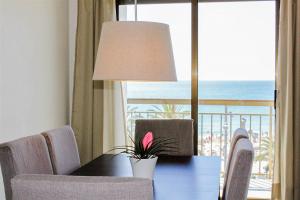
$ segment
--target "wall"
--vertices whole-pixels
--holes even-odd
[[[69,9],[68,0],[0,0],[0,143],[28,135],[39,133],[44,130],[61,126],[68,123],[69,119],[69,83],[71,82],[69,78],[69,22]],[[0,200],[4,199],[4,193],[2,179],[0,175]]]

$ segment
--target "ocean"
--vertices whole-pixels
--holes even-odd
[[[265,81],[199,81],[199,99],[217,99],[240,100],[273,100],[274,96],[275,82],[267,80]],[[190,99],[191,95],[191,81],[179,81],[177,82],[158,82],[154,83],[146,82],[131,82],[127,83],[127,98],[144,98],[149,99],[153,98],[158,99]],[[227,112],[232,114],[233,117],[231,123],[232,129],[238,128],[240,125],[240,114],[245,114],[241,116],[246,119],[246,127],[256,132],[267,132],[269,129],[269,121],[268,116],[252,116],[250,126],[250,116],[247,114],[259,114],[266,115],[270,113],[270,108],[266,106],[227,106]],[[210,131],[211,127],[217,131],[225,119],[215,114],[212,126],[211,123],[211,115],[203,115],[203,124],[199,123],[199,129],[201,129],[205,132]],[[225,105],[199,105],[199,113],[225,113]],[[135,111],[142,112],[154,109],[154,105],[137,104],[139,105],[129,105],[128,110],[134,107]],[[190,105],[183,105],[180,111],[190,111]]]
[[[199,81],[199,99],[236,99],[243,100],[241,99],[254,100],[272,100],[274,97],[275,81]],[[159,82],[154,83],[140,82],[132,82],[127,84],[127,94],[128,98],[157,98],[180,99],[189,99],[191,96],[191,81],[179,81],[177,82],[165,82],[167,83]]]

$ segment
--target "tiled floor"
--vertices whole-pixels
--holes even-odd
[[[270,199],[271,195],[272,182],[271,179],[253,179],[253,177],[250,181],[249,189],[248,193],[248,197],[257,198]],[[224,179],[222,177],[221,179],[221,188],[223,187],[223,183]]]
[[[272,184],[271,183],[271,179],[251,179],[250,184],[249,190],[250,188],[250,190],[259,191],[271,191]]]

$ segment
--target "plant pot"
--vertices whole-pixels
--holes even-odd
[[[148,159],[137,159],[130,157],[130,161],[132,169],[133,175],[135,177],[145,178],[153,180],[154,171],[158,157],[156,157]]]

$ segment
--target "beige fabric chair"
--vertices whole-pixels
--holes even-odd
[[[48,147],[53,168],[54,173],[60,175],[67,175],[71,173],[80,167],[80,160],[79,156],[78,149],[74,133],[71,127],[69,126],[63,126],[65,127],[55,129],[43,132],[42,135],[45,137]]]
[[[153,190],[152,181],[147,179],[118,177],[88,177],[72,176],[50,175],[19,175],[12,179],[13,200],[153,200]]]
[[[228,159],[226,165],[225,172],[227,172],[231,162],[232,158],[233,155],[232,155],[236,144],[239,139],[244,138],[249,139],[248,131],[243,128],[239,128],[235,130],[233,135],[231,139],[230,150],[228,155]],[[228,175],[228,173],[225,173],[224,176],[224,183],[226,184],[227,179]]]
[[[227,180],[224,184],[222,199],[225,200],[246,200],[248,191],[249,183],[251,176],[251,172],[253,163],[254,155],[254,150],[252,144],[249,139],[241,138],[236,143],[232,153],[232,159],[228,169],[226,172],[227,176]]]
[[[138,140],[144,136],[148,131],[152,131],[154,136],[154,137],[173,138],[178,146],[177,152],[167,152],[168,156],[169,155],[190,156],[194,154],[193,151],[193,120],[189,119],[161,119],[157,120],[136,120],[135,133],[135,139]]]
[[[48,150],[45,139],[42,135],[36,135],[28,137],[19,139],[11,142],[5,143],[0,145],[0,160],[3,177],[4,184],[6,197],[7,200],[11,200],[12,196],[11,189],[11,184],[10,182],[13,177],[19,174],[53,174],[53,172]]]

